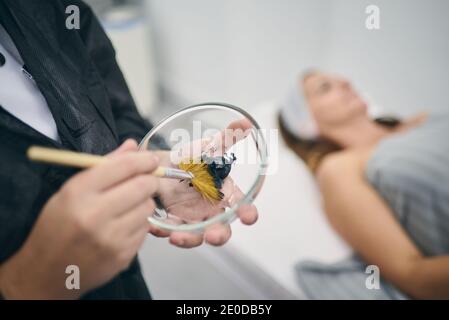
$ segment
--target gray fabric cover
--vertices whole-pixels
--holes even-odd
[[[376,149],[366,168],[366,176],[369,181],[390,206],[398,220],[419,249],[427,256],[449,254],[449,114],[431,115],[423,126],[405,133],[396,135],[381,142]],[[368,275],[365,271],[366,265],[358,258],[354,256],[332,265],[321,264],[317,262],[303,261],[296,266],[299,282],[308,298],[317,299],[402,299],[407,297],[387,283],[382,280],[380,290],[368,290],[365,285],[365,281]]]
[[[333,264],[324,264],[312,261],[302,261],[296,266],[298,280],[302,290],[308,299],[330,299],[353,300],[357,299],[366,300],[407,299],[406,296],[381,278],[380,281],[379,289],[368,289],[365,284],[370,273],[365,273],[367,265],[362,260],[356,256],[351,256],[344,260]]]

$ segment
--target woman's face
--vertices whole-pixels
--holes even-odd
[[[326,128],[335,127],[346,124],[359,117],[367,117],[367,105],[352,87],[350,83],[345,79],[335,76],[319,72],[315,72],[306,76],[303,81],[303,87],[306,99],[320,131]]]

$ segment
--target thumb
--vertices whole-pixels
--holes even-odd
[[[128,152],[136,151],[138,150],[138,146],[136,141],[132,139],[127,139],[126,141],[122,143],[119,147],[107,155],[107,157],[114,157],[114,156]]]

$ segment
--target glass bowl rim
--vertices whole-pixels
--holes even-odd
[[[265,138],[260,131],[261,129],[257,121],[246,111],[239,107],[228,103],[218,102],[204,102],[185,107],[167,116],[160,121],[143,137],[138,146],[139,150],[143,149],[143,144],[148,142],[157,131],[172,119],[177,117],[194,109],[200,110],[206,107],[218,106],[224,109],[230,109],[239,113],[248,119],[249,119],[254,128],[258,131],[257,139],[255,140],[258,150],[261,150],[260,154],[261,162],[258,169],[258,173],[257,177],[244,197],[241,199],[230,208],[225,209],[225,212],[219,214],[207,220],[191,224],[177,225],[168,224],[152,217],[148,218],[149,222],[159,228],[170,231],[199,231],[203,230],[210,225],[220,222],[232,222],[236,217],[235,211],[243,205],[252,203],[258,194],[265,180],[265,173],[268,166],[268,153]]]

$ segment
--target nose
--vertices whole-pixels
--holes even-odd
[[[346,89],[350,89],[351,87],[351,85],[349,81],[345,79],[340,79],[340,84],[342,88]]]

